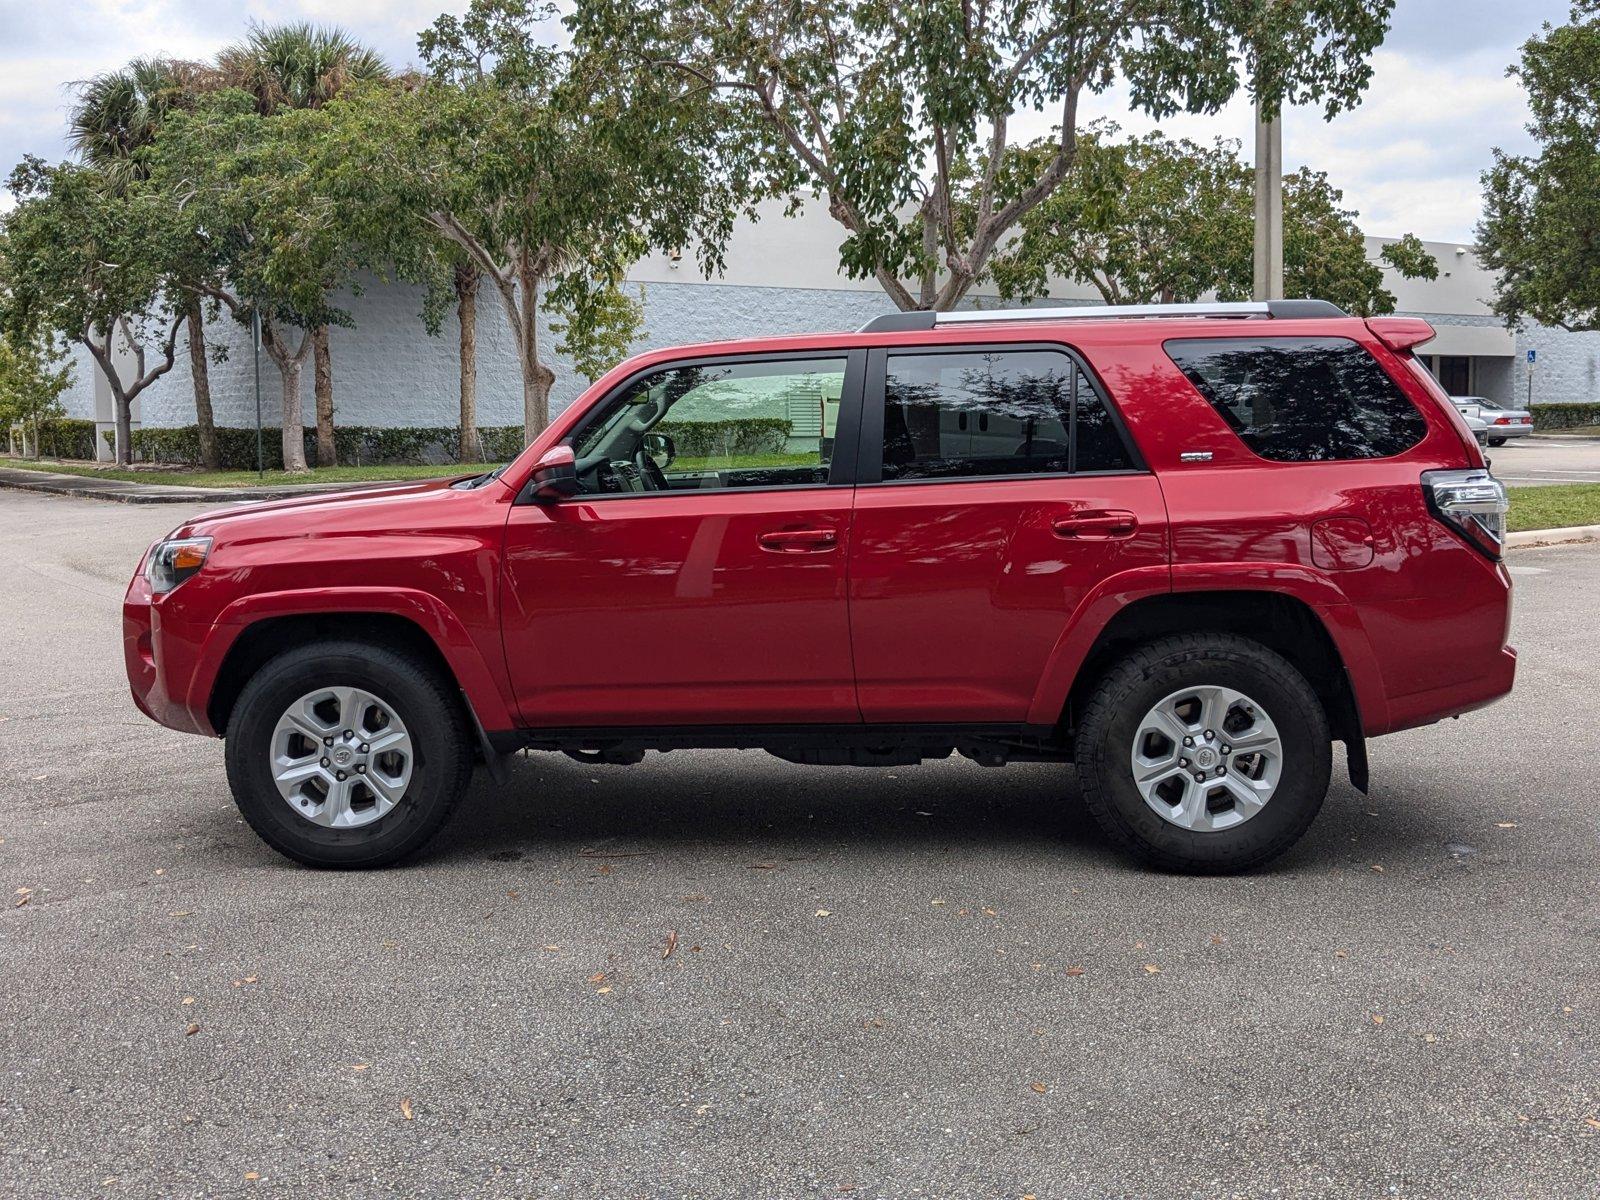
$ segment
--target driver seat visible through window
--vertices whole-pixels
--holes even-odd
[[[691,363],[660,369],[629,384],[575,439],[574,448],[582,493],[672,492],[817,485],[828,483],[847,361],[840,357],[759,362]]]

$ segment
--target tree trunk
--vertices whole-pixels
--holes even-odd
[[[454,281],[458,302],[459,336],[459,426],[458,461],[464,463],[476,463],[484,460],[484,450],[477,424],[476,401],[476,300],[482,273],[474,264],[456,266]]]
[[[310,333],[302,333],[299,347],[291,353],[274,321],[263,319],[261,323],[262,343],[280,373],[282,385],[281,429],[283,468],[286,472],[299,473],[307,471],[304,447],[304,434],[301,403],[301,373],[310,343]]]
[[[187,326],[191,372],[197,422],[199,446],[202,463],[209,471],[221,470],[221,457],[216,436],[213,409],[211,399],[202,310],[198,301],[194,301],[187,309],[185,315]]]
[[[112,385],[115,423],[114,458],[119,467],[131,465],[131,402],[122,389]]]
[[[337,465],[333,418],[334,414],[333,387],[328,325],[315,326],[311,333],[314,364],[314,380],[316,423],[316,457],[318,467],[331,467]]]
[[[301,409],[301,380],[303,358],[289,358],[280,368],[282,383],[282,446],[283,467],[286,472],[298,473],[308,471],[304,451],[304,434]]]
[[[549,424],[549,396],[554,380],[554,372],[539,359],[537,327],[539,278],[525,254],[519,268],[520,300],[520,351],[523,378],[525,446],[531,444]]]

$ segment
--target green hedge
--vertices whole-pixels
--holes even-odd
[[[1584,402],[1580,403],[1565,403],[1535,404],[1532,408],[1535,429],[1554,430],[1600,425],[1600,402]]]
[[[40,455],[51,458],[91,460],[95,458],[95,422],[91,420],[64,418],[53,418],[40,422],[39,431]]]
[[[656,430],[673,438],[677,454],[686,457],[704,457],[718,453],[747,455],[754,454],[781,453],[786,449],[792,428],[791,422],[777,418],[744,418],[719,421],[662,422]]]
[[[392,427],[340,426],[335,429],[335,447],[340,465],[394,465],[456,461],[459,442],[455,427]],[[779,453],[785,450],[792,426],[788,421],[775,418],[750,418],[711,422],[663,422],[658,429],[673,437],[679,455],[700,458],[715,453],[750,454]],[[154,463],[191,465],[200,463],[198,426],[190,425],[171,428],[143,428],[133,432],[133,448],[136,460]],[[256,432],[254,428],[220,427],[216,429],[223,469],[253,470],[256,465]],[[514,458],[523,448],[523,428],[519,426],[479,427],[486,461],[503,462]],[[281,434],[275,426],[263,429],[262,446],[266,470],[282,469]],[[306,462],[315,464],[315,429],[305,428]],[[62,422],[85,426],[92,447],[93,422]],[[105,434],[108,445],[114,442],[112,433]],[[74,457],[93,457],[90,452]]]
[[[335,428],[335,446],[340,465],[394,465],[455,461],[459,444],[458,430],[453,427],[386,427],[344,426]],[[201,460],[197,425],[168,428],[145,428],[134,431],[132,441],[136,459],[151,463],[198,464]],[[253,470],[256,466],[256,432],[254,428],[216,427],[222,469]],[[507,461],[522,450],[522,426],[486,427],[479,430],[488,461]],[[274,426],[262,430],[262,447],[265,469],[278,470],[282,468],[281,432]],[[305,428],[306,462],[315,464],[315,428]]]

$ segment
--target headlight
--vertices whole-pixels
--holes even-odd
[[[147,561],[146,576],[154,594],[168,593],[201,569],[207,560],[213,541],[209,536],[161,541],[153,548]]]

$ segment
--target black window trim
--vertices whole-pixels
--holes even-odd
[[[654,497],[677,497],[807,490],[824,490],[855,486],[858,466],[857,457],[860,445],[861,395],[867,368],[868,351],[864,348],[821,347],[750,353],[692,355],[660,361],[635,370],[604,394],[575,426],[564,435],[560,444],[573,445],[607,412],[614,401],[641,380],[660,373],[689,366],[698,367],[755,363],[816,360],[820,358],[845,359],[846,366],[828,480],[822,483],[778,484],[750,487],[634,492],[579,492],[561,502],[566,504]],[[516,503],[535,503],[528,488]]]
[[[860,444],[855,457],[859,486],[887,486],[978,483],[985,482],[1151,474],[1150,469],[1132,438],[1123,417],[1098,376],[1073,346],[1054,341],[903,344],[873,348],[868,357],[860,413]],[[1015,353],[1035,351],[1054,352],[1069,359],[1105,409],[1131,465],[1124,469],[1076,471],[1076,406],[1069,412],[1069,471],[1025,472],[931,478],[882,479],[882,467],[887,361],[890,355],[965,355],[989,353]]]

